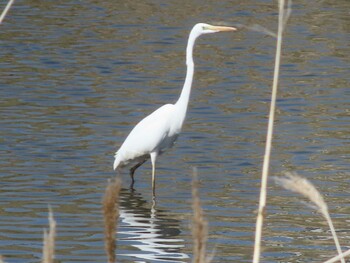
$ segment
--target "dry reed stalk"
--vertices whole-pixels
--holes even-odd
[[[121,187],[121,180],[118,178],[110,181],[106,187],[105,194],[103,200],[104,225],[105,227],[105,249],[108,259],[108,263],[112,263],[116,262],[116,231],[117,221],[119,217],[119,195]]]
[[[5,8],[0,16],[0,24],[2,23],[5,17],[8,12],[14,1],[15,0],[10,0],[7,4]]]
[[[192,226],[193,246],[193,263],[201,263],[210,262],[210,259],[207,258],[206,250],[208,234],[208,222],[204,219],[203,212],[199,195],[199,182],[197,176],[197,169],[195,168],[193,169],[192,192],[192,196],[193,218]]]
[[[48,215],[49,223],[49,229],[48,233],[46,229],[44,230],[43,243],[43,250],[42,263],[53,263],[54,261],[55,242],[56,234],[56,222],[53,217],[53,213],[51,208],[49,206],[49,217]]]
[[[277,93],[278,82],[279,78],[279,73],[281,57],[282,35],[285,26],[289,16],[291,12],[291,2],[289,1],[287,12],[285,9],[285,4],[284,0],[279,0],[279,9],[278,24],[277,43],[275,61],[274,73],[272,89],[271,101],[268,124],[266,143],[263,165],[262,174],[260,194],[256,225],[255,239],[253,259],[253,263],[258,263],[260,259],[261,249],[261,242],[264,213],[266,205],[267,187],[267,181],[270,161],[272,141],[275,113]]]
[[[286,189],[299,194],[309,199],[313,203],[312,207],[318,211],[326,220],[330,228],[340,259],[342,263],[346,263],[344,259],[341,255],[342,253],[340,245],[330,215],[328,211],[328,207],[322,196],[312,183],[306,179],[300,176],[295,173],[286,173],[284,178],[276,177],[275,180],[278,184],[282,186]]]
[[[324,262],[325,263],[333,263],[339,261],[342,257],[346,258],[344,257],[350,256],[350,249],[344,252],[340,255],[338,255]]]

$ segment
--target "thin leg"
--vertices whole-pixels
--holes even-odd
[[[152,200],[151,213],[151,219],[155,219],[157,218],[157,214],[155,213],[157,213],[156,206],[156,198],[153,194]]]
[[[138,163],[130,169],[130,176],[132,180],[131,187],[133,187],[135,181],[134,178],[134,174],[137,168],[138,168],[144,163],[148,160],[146,159]]]
[[[158,155],[157,152],[153,152],[149,155],[151,156],[152,168],[152,188],[153,196],[155,196],[155,164],[157,156]]]

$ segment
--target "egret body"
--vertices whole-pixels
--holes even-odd
[[[203,23],[199,23],[194,26],[190,33],[186,50],[186,61],[187,69],[185,81],[179,98],[175,104],[166,104],[159,108],[139,122],[132,130],[118,151],[115,153],[114,170],[131,164],[130,173],[133,185],[134,181],[134,171],[150,158],[152,165],[152,184],[153,196],[155,193],[155,165],[157,157],[167,149],[173,145],[179,135],[185,119],[190,95],[194,72],[193,49],[195,41],[200,35],[226,31],[235,31],[236,27],[214,26]]]

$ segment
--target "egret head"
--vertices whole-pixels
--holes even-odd
[[[198,36],[204,34],[214,33],[218,32],[231,31],[236,31],[237,29],[233,27],[223,26],[215,26],[204,23],[198,23],[193,27],[192,31],[197,33],[195,34]]]

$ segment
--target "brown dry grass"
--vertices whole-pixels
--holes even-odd
[[[117,221],[119,217],[119,195],[121,187],[121,180],[118,178],[110,181],[106,188],[104,197],[103,198],[103,207],[104,221],[105,231],[104,229],[105,237],[105,249],[108,259],[108,263],[112,263],[116,262],[116,235]]]
[[[208,222],[205,220],[201,206],[201,203],[199,195],[199,182],[197,176],[197,171],[195,168],[193,173],[192,190],[192,198],[193,218],[192,225],[193,247],[193,263],[201,263],[210,262],[210,260],[207,256],[207,250],[208,228]]]

